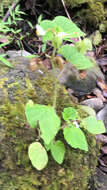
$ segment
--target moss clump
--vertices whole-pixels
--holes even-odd
[[[101,2],[91,3],[90,1],[89,5],[89,9],[87,10],[86,17],[87,21],[89,21],[89,22],[94,24],[92,25],[96,24],[97,24],[97,25],[101,23],[105,20],[105,15],[106,17],[105,13],[104,6]]]
[[[0,77],[2,78],[7,76],[8,80],[4,81],[4,86],[2,83],[2,92],[5,93],[5,99],[1,92],[0,117],[0,125],[2,130],[3,128],[5,135],[0,141],[0,162],[1,166],[0,171],[1,172],[0,179],[0,187],[4,190],[18,189],[23,190],[63,190],[88,190],[89,186],[88,183],[91,176],[94,172],[97,162],[97,157],[99,153],[99,149],[98,145],[95,140],[94,136],[86,133],[87,138],[89,146],[89,150],[87,153],[83,151],[76,149],[71,148],[70,146],[66,145],[66,149],[67,148],[64,162],[62,165],[58,165],[52,158],[49,154],[49,162],[46,168],[42,171],[38,171],[34,168],[32,166],[28,157],[28,148],[29,144],[33,142],[38,140],[38,131],[35,129],[31,129],[27,124],[24,112],[25,104],[30,98],[36,103],[44,104],[48,104],[52,105],[53,93],[53,84],[52,75],[49,73],[37,76],[36,72],[32,73],[26,69],[22,70],[24,66],[20,69],[12,70],[12,76],[11,73],[11,69],[6,73]],[[59,86],[58,94],[57,99],[57,111],[60,116],[63,108],[68,106],[75,105],[71,100],[63,86]],[[57,139],[63,138],[62,134],[58,134]]]
[[[84,3],[88,3],[87,2],[86,0],[66,0],[64,1],[67,6],[71,6],[72,8],[77,7],[82,4]]]

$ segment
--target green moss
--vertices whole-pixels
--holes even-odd
[[[103,21],[105,20],[105,15],[106,17],[104,7],[102,3],[101,2],[91,3],[90,1],[89,6],[89,10],[87,10],[86,17],[86,18],[90,23],[93,22],[93,24],[97,24],[97,25]]]
[[[88,2],[85,0],[66,0],[63,2],[65,2],[67,6],[71,6],[73,8],[78,6],[82,4]]]

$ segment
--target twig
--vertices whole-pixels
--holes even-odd
[[[16,6],[20,1],[21,0],[17,0],[13,2],[9,9],[6,13],[2,20],[4,23],[6,21],[10,14],[10,11],[14,10],[14,9]]]
[[[65,4],[64,0],[61,0],[65,11],[67,15],[67,17],[71,20],[72,20],[69,14],[65,5]]]

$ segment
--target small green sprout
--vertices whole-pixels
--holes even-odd
[[[53,158],[58,164],[62,164],[64,160],[66,149],[64,142],[55,139],[56,136],[60,130],[63,130],[64,139],[62,140],[67,142],[71,147],[76,149],[80,149],[84,151],[88,151],[88,146],[85,134],[82,129],[86,129],[89,133],[96,134],[104,133],[105,129],[104,125],[102,121],[98,121],[95,116],[89,116],[83,119],[82,120],[79,114],[75,108],[71,107],[65,108],[63,112],[62,111],[62,116],[65,121],[65,123],[63,127],[61,125],[61,120],[57,114],[56,113],[53,107],[44,105],[34,104],[30,99],[29,101],[26,105],[25,110],[26,117],[28,122],[32,128],[37,128],[38,126],[37,124],[39,123],[39,127],[40,133],[37,139],[41,139],[43,140],[43,144],[39,142],[35,142],[31,143],[28,149],[28,151],[29,157],[32,163],[32,164],[36,169],[41,170],[47,165],[48,161],[48,153],[46,152],[50,151]]]
[[[93,65],[87,57],[85,57],[85,53],[90,50],[92,50],[92,46],[90,41],[86,38],[84,38],[86,34],[74,23],[67,18],[63,16],[59,16],[55,17],[52,21],[48,20],[42,20],[41,15],[38,20],[37,29],[37,33],[42,39],[44,52],[48,41],[50,41],[53,48],[52,56],[49,55],[52,65],[53,71],[54,93],[53,102],[53,106],[34,104],[30,99],[25,107],[25,114],[28,122],[31,127],[35,128],[39,127],[38,132],[39,130],[38,138],[37,136],[36,142],[31,143],[28,149],[28,154],[32,164],[37,170],[41,170],[47,166],[48,160],[48,151],[50,151],[53,158],[58,164],[62,164],[64,160],[66,149],[64,141],[71,147],[76,149],[80,149],[84,151],[88,151],[88,145],[84,131],[86,130],[90,133],[95,134],[105,133],[105,128],[103,122],[96,119],[96,116],[89,116],[85,118],[81,118],[78,112],[75,108],[71,107],[65,108],[62,114],[62,119],[56,113],[56,102],[58,85],[57,84],[56,74],[54,65],[55,61],[55,57],[57,53],[61,54],[64,58],[78,69],[80,70],[87,69],[93,66]],[[58,138],[59,130],[63,130],[63,140],[56,140],[56,134]],[[61,127],[61,120],[63,119],[65,123]],[[39,138],[41,142],[37,142]],[[71,41],[71,44],[66,44]],[[82,41],[81,36],[83,39]]]

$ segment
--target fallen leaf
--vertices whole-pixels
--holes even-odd
[[[101,78],[98,78],[97,80],[97,84],[103,92],[103,96],[106,97],[107,97],[107,86]]]
[[[79,73],[80,78],[83,79],[86,77],[86,72],[87,74],[86,70],[80,70]]]
[[[41,64],[43,63],[41,59],[37,57],[36,57],[32,59],[31,58],[29,65],[29,69],[32,71],[36,71]]]
[[[104,103],[106,100],[103,95],[101,91],[102,90],[100,90],[96,88],[93,90],[93,92],[96,96],[96,97],[100,98]]]
[[[50,59],[48,58],[47,58],[43,60],[43,65],[44,63],[45,68],[50,69],[51,67]]]

